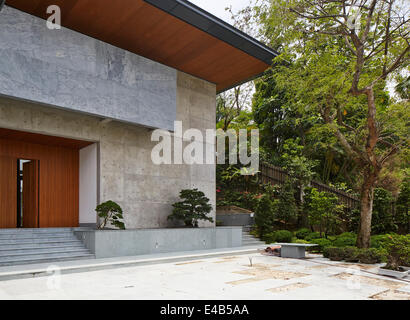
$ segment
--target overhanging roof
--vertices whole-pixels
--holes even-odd
[[[276,56],[276,52],[249,36],[189,2],[184,0],[50,0],[7,0],[6,4],[33,15],[47,19],[46,8],[51,5],[58,5],[61,9],[63,26],[161,63],[216,84],[218,93],[253,78],[263,72],[270,66],[272,59]]]

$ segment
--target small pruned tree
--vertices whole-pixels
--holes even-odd
[[[296,222],[298,215],[298,210],[295,199],[295,190],[291,179],[287,179],[280,189],[279,193],[278,198],[275,203],[274,212],[275,219],[285,223],[290,224]]]
[[[409,235],[389,235],[390,242],[387,245],[388,256],[387,257],[388,261],[386,266],[383,268],[399,271],[401,267],[405,266],[406,267],[410,267],[410,239]]]
[[[343,205],[338,205],[338,198],[333,194],[326,192],[319,192],[316,188],[312,188],[311,192],[309,196],[309,202],[308,213],[309,223],[313,226],[319,229],[320,235],[321,237],[323,232],[326,238],[330,233],[335,233],[336,228],[338,224],[338,215],[342,213],[343,209]]]
[[[207,198],[203,192],[196,189],[185,189],[180,192],[180,197],[182,201],[174,203],[173,206],[174,208],[172,214],[168,216],[168,220],[176,220],[183,221],[186,226],[197,228],[200,220],[208,221],[213,223],[213,218],[208,216],[212,209],[212,207],[209,203],[209,198]]]
[[[112,201],[106,201],[96,207],[96,211],[101,223],[98,225],[98,229],[104,229],[108,223],[117,228],[123,230],[125,229],[125,225],[123,221],[123,213],[122,209],[116,202]]]
[[[270,195],[264,194],[259,200],[258,204],[255,211],[255,224],[257,228],[259,237],[263,239],[266,234],[273,232],[274,228],[275,216],[275,203],[271,199]]]

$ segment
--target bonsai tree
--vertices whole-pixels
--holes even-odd
[[[180,197],[182,201],[173,204],[174,208],[172,214],[168,216],[168,220],[179,220],[184,222],[186,226],[198,228],[198,221],[203,220],[213,222],[213,218],[206,216],[212,211],[212,207],[209,203],[209,199],[205,195],[205,194],[197,189],[185,189],[180,192]]]
[[[108,223],[122,230],[126,229],[125,228],[125,225],[123,221],[123,212],[121,207],[116,203],[112,201],[108,201],[101,204],[96,207],[96,210],[98,217],[102,219],[102,223],[98,225],[98,229],[104,229]]]
[[[384,268],[397,271],[400,271],[400,267],[405,266],[407,267],[410,266],[410,239],[409,235],[389,235],[390,241],[387,246],[388,255],[387,256],[388,262]]]

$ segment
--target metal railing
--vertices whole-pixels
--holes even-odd
[[[287,172],[283,169],[266,163],[260,163],[260,181],[263,183],[270,183],[274,185],[280,185],[284,184],[288,176]],[[360,205],[360,200],[356,197],[346,192],[324,184],[316,181],[312,181],[311,186],[315,188],[319,191],[324,191],[335,194],[339,198],[339,202],[349,208],[356,208]]]

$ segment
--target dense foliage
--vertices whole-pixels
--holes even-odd
[[[257,83],[253,103],[254,120],[263,133],[261,140],[266,160],[293,171],[312,172],[326,183],[345,183],[359,194],[361,199],[359,232],[357,242],[360,247],[369,247],[370,239],[374,190],[378,185],[396,193],[399,182],[408,174],[408,157],[410,108],[408,102],[408,78],[401,76],[401,71],[408,70],[410,49],[408,28],[410,23],[404,14],[401,2],[382,0],[370,0],[350,3],[342,0],[305,1],[301,0],[258,0],[255,6],[247,8],[239,16],[245,21],[255,23],[255,34],[280,52],[268,74]],[[299,145],[299,155],[294,148],[290,158],[286,159],[281,156],[288,142]],[[393,77],[399,84],[395,87],[398,95],[394,96],[389,91]],[[302,186],[303,174],[298,177]],[[393,226],[381,226],[389,229]]]
[[[96,207],[97,214],[100,219],[100,224],[98,225],[98,229],[102,229],[106,228],[107,224],[123,230],[125,229],[125,225],[123,221],[123,213],[122,209],[116,202],[112,201],[107,201],[102,203]]]
[[[186,226],[198,228],[198,222],[202,220],[207,221],[213,222],[213,218],[208,216],[212,209],[212,207],[209,203],[209,200],[202,191],[200,191],[197,189],[185,189],[180,192],[180,197],[182,201],[174,203],[173,206],[174,208],[172,214],[168,216],[168,220],[174,220],[183,221]]]

